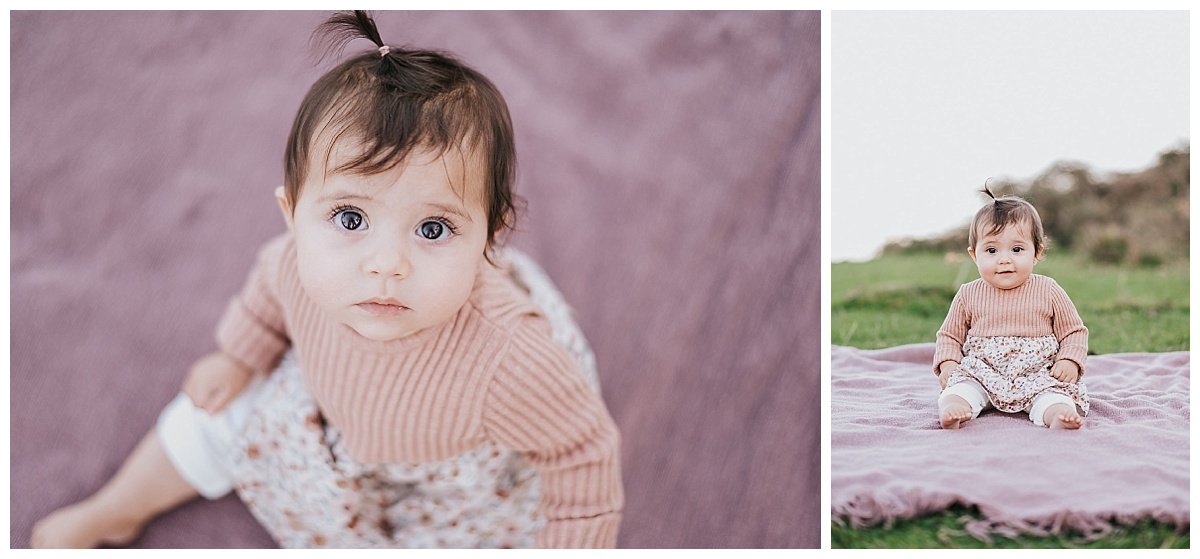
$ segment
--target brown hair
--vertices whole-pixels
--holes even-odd
[[[446,53],[400,48],[383,44],[371,15],[362,11],[336,13],[314,31],[313,38],[326,44],[329,51],[340,50],[354,38],[367,38],[380,47],[348,59],[319,78],[307,92],[293,122],[285,153],[285,194],[293,209],[307,174],[317,135],[332,134],[324,156],[326,166],[335,143],[347,136],[354,139],[362,151],[359,156],[339,165],[330,172],[369,175],[385,172],[401,164],[414,149],[428,149],[440,156],[452,149],[464,150],[481,160],[486,171],[484,195],[488,222],[487,247],[491,249],[497,232],[513,227],[518,199],[512,192],[516,171],[514,136],[507,106],[500,92],[486,77]]]
[[[1016,196],[1008,195],[998,198],[989,190],[986,183],[980,192],[987,194],[992,200],[991,204],[986,205],[978,210],[971,223],[968,234],[969,247],[974,248],[979,237],[997,234],[1009,225],[1026,224],[1030,225],[1035,257],[1041,257],[1045,248],[1045,235],[1040,217],[1036,209],[1028,201]],[[984,227],[988,228],[986,232],[982,231]]]

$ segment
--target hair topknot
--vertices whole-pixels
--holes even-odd
[[[993,201],[993,202],[997,199],[995,195],[991,192],[987,185],[987,183],[991,177],[987,178],[989,179],[985,179],[985,182],[980,192],[987,194]]]
[[[322,50],[326,53],[335,52],[339,56],[348,43],[357,38],[365,38],[371,41],[378,47],[385,46],[380,36],[376,24],[368,11],[351,11],[336,12],[327,20],[315,29],[309,40],[318,42],[325,46]]]
[[[384,43],[373,18],[368,11],[338,11],[313,31],[310,41],[321,47],[322,59],[330,54],[341,55],[347,45],[355,39],[368,39],[379,49],[362,55],[378,59],[377,75],[389,86],[403,92],[442,92],[456,77],[463,65],[448,54],[397,48]]]
[[[285,194],[294,206],[312,164],[323,160],[325,172],[370,175],[387,171],[403,163],[411,152],[429,150],[440,157],[455,152],[473,167],[480,167],[484,175],[483,200],[488,219],[488,247],[492,246],[496,233],[512,227],[520,200],[512,191],[516,170],[514,135],[507,106],[497,88],[484,76],[447,53],[385,45],[369,12],[337,12],[314,30],[309,42],[323,46],[324,55],[340,54],[353,39],[368,39],[379,48],[352,56],[321,76],[309,89],[295,117],[285,153]],[[359,154],[329,170],[329,158],[335,143],[349,139]],[[313,152],[324,147],[324,154]]]

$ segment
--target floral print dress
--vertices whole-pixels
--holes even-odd
[[[993,406],[1004,413],[1029,412],[1036,397],[1047,392],[1059,393],[1071,398],[1085,416],[1089,409],[1089,400],[1085,385],[1081,379],[1074,383],[1061,382],[1050,375],[1059,347],[1056,337],[1049,335],[1037,337],[1003,336],[991,337],[968,336],[963,346],[963,359],[948,379],[947,387],[969,379],[978,382],[986,391]]]

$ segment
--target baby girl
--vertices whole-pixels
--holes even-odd
[[[1067,293],[1051,278],[1031,273],[1044,254],[1045,242],[1040,216],[1029,202],[1014,196],[995,197],[985,185],[983,190],[993,201],[978,211],[970,224],[968,253],[977,265],[981,278],[961,286],[937,335],[933,367],[943,390],[938,400],[941,427],[954,430],[989,406],[1005,412],[1027,412],[1033,424],[1058,429],[1079,429],[1090,404],[1082,378],[1087,353],[1088,331]]]
[[[107,485],[82,502],[57,510],[34,527],[34,547],[87,547],[129,544],[153,517],[199,495],[212,500],[235,491],[282,546],[614,547],[623,504],[618,432],[601,399],[566,344],[556,341],[552,322],[493,247],[514,220],[515,141],[505,100],[487,78],[446,54],[385,45],[367,13],[338,13],[317,30],[338,46],[355,38],[367,38],[377,46],[331,69],[312,86],[298,110],[286,147],[284,184],[274,192],[289,231],[264,245],[242,291],[230,304],[217,328],[217,350],[193,365],[181,392]]]

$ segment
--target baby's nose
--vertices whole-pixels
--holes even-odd
[[[411,265],[406,248],[402,243],[379,243],[366,258],[364,269],[369,276],[383,276],[399,278],[406,277],[411,271]]]

